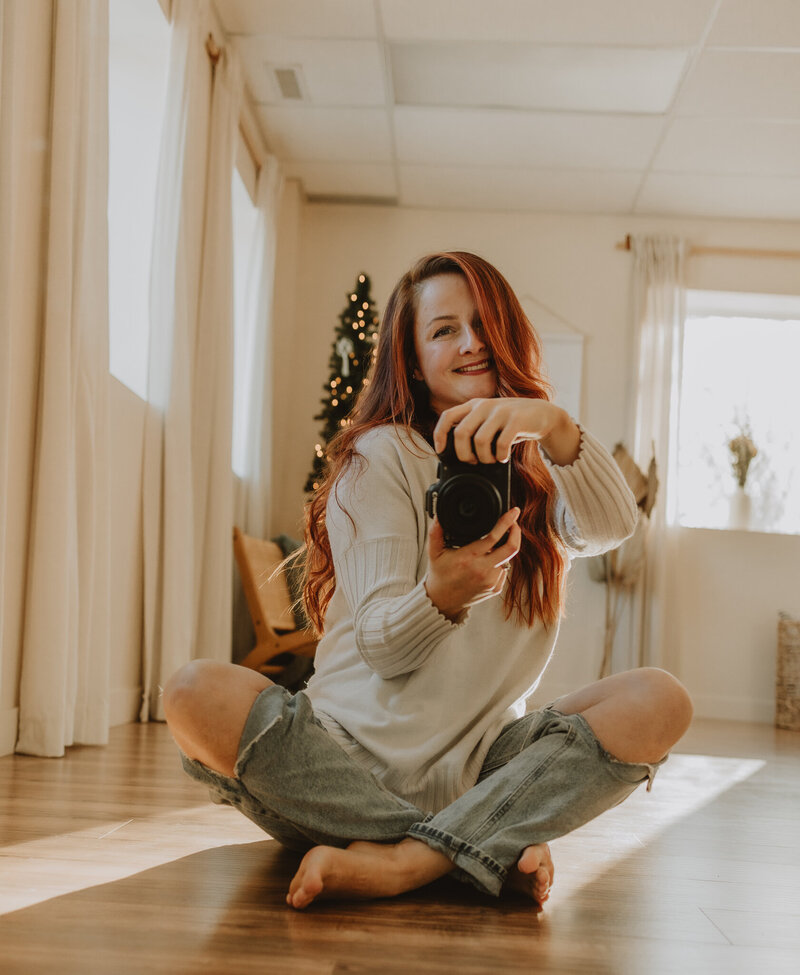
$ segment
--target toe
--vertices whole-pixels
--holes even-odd
[[[540,859],[533,847],[528,847],[523,852],[516,866],[520,872],[526,874],[534,874],[540,866]]]
[[[293,891],[291,891],[287,898],[287,903],[296,909],[302,909],[308,906],[321,892],[323,888],[322,880],[316,878],[306,877],[302,883]]]

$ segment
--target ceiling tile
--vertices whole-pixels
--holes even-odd
[[[661,119],[644,116],[604,116],[580,114],[538,113],[521,111],[449,109],[398,107],[393,112],[398,160],[402,162],[433,165],[465,165],[530,166],[535,168],[610,169],[630,170],[646,166],[656,146],[662,126]]]
[[[468,209],[527,210],[558,212],[627,212],[631,209],[641,178],[639,173],[623,172],[608,172],[604,173],[495,167],[437,167],[404,165],[400,167],[400,205]]]
[[[244,61],[253,100],[265,104],[285,104],[269,67],[290,66],[299,68],[306,95],[313,105],[365,106],[386,105],[385,79],[382,52],[375,41],[287,39],[261,35],[236,38],[235,43]]]
[[[772,52],[706,51],[699,60],[682,90],[676,105],[677,115],[729,116],[743,118],[786,119],[800,119],[800,53]]]
[[[732,119],[678,118],[673,121],[653,164],[653,171],[761,175],[800,176],[800,123],[788,122],[768,122]]]
[[[635,210],[636,214],[659,214],[692,215],[711,217],[800,220],[800,178],[753,177],[665,173],[653,173],[646,179]]]
[[[394,166],[390,164],[328,163],[289,162],[284,165],[285,176],[300,179],[307,194],[313,196],[336,196],[374,198],[395,198],[398,192]]]
[[[390,52],[395,100],[398,104],[486,107],[521,107],[538,109],[605,112],[662,113],[669,108],[681,79],[688,56],[688,50],[672,48],[654,49],[542,46],[524,43],[498,42],[398,42],[391,45]]]
[[[271,34],[287,37],[363,38],[376,38],[377,30],[373,0],[290,0],[215,0],[216,9],[227,33]]]
[[[529,41],[552,44],[583,44],[646,45],[661,46],[694,44],[699,42],[713,10],[716,0],[604,0],[456,0],[379,0],[384,32],[389,40],[446,40]]]
[[[379,109],[316,108],[312,107],[290,108],[256,106],[256,112],[262,124],[265,137],[271,150],[282,160],[387,163],[392,159],[390,131],[386,111]]]
[[[800,48],[800,4],[795,0],[725,0],[716,17],[707,41],[708,46],[716,45],[746,47]]]

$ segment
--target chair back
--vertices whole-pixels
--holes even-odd
[[[284,558],[282,551],[276,543],[246,535],[234,527],[234,553],[240,574],[244,593],[253,622],[257,639],[279,632],[295,631],[297,627],[292,610],[292,603],[285,572],[277,569]]]

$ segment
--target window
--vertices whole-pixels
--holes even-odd
[[[249,366],[257,352],[258,343],[255,331],[258,327],[265,328],[265,322],[258,322],[253,303],[256,299],[257,285],[255,278],[260,269],[253,266],[261,249],[257,245],[258,212],[238,171],[234,168],[232,191],[233,231],[234,348],[234,386],[232,464],[235,475],[244,478],[248,470],[247,447],[248,412],[252,395],[252,376]]]
[[[800,297],[704,292],[688,292],[685,327],[680,412],[678,497],[680,523],[691,527],[730,528],[785,533],[800,533],[800,318]]]
[[[111,0],[109,10],[109,191],[108,214],[109,236],[109,367],[112,374],[141,397],[146,398],[149,337],[149,285],[157,171],[169,53],[170,30],[158,0]]]

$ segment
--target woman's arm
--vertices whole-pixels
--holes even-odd
[[[441,415],[434,432],[434,443],[437,453],[444,449],[449,430],[454,427],[454,439],[457,455],[462,461],[487,463],[508,461],[512,444],[530,439],[538,441],[552,463],[563,466],[573,463],[579,455],[581,439],[580,429],[565,410],[545,400],[503,397],[491,399],[474,399],[445,411]]]
[[[457,455],[464,461],[490,463],[494,461],[508,462],[512,444],[531,439],[538,442],[558,492],[554,521],[554,526],[571,556],[595,555],[617,546],[633,532],[639,513],[634,497],[613,458],[600,443],[575,423],[563,409],[546,401],[520,398],[472,399],[442,413],[434,434],[436,450],[444,448],[448,431],[453,428]]]
[[[404,448],[391,430],[380,430],[366,435],[358,446],[366,461],[363,471],[352,467],[331,492],[326,515],[337,585],[351,613],[356,644],[364,661],[380,676],[387,679],[415,671],[457,627],[429,597],[420,568],[426,543],[426,519],[423,494],[436,467],[427,447],[419,443],[412,449],[418,454],[425,450],[425,458],[415,457]]]

